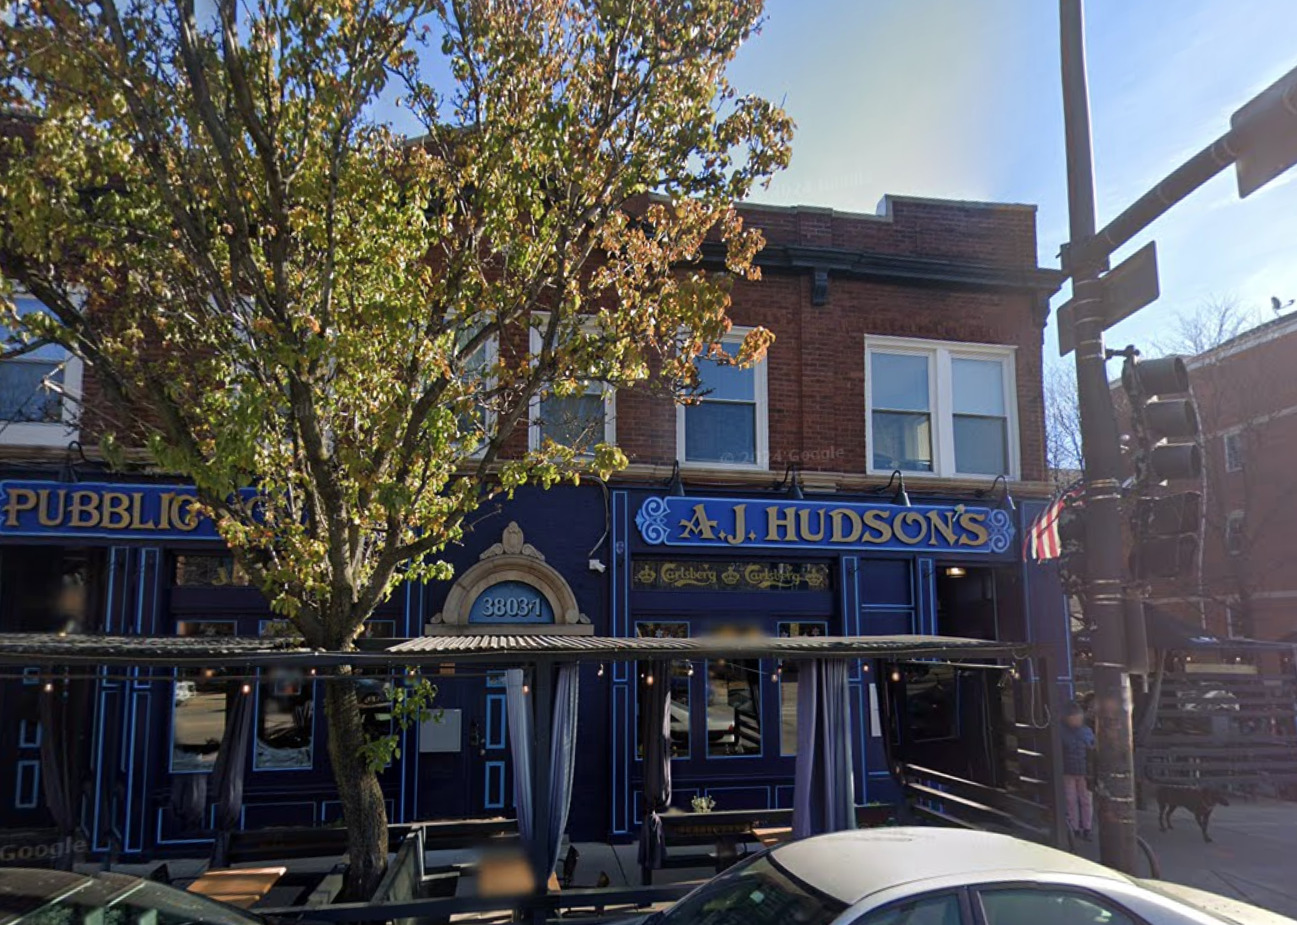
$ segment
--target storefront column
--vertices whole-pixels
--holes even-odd
[[[620,662],[611,665],[610,702],[610,723],[612,747],[610,751],[611,793],[611,827],[613,835],[628,835],[631,830],[631,814],[632,798],[629,780],[634,753],[632,712],[634,691],[630,683],[634,663]],[[611,526],[612,564],[610,571],[610,615],[611,635],[621,637],[631,636],[629,606],[630,571],[629,538],[629,501],[626,491],[615,491],[612,500],[612,522]]]

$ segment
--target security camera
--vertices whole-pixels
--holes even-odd
[[[588,560],[588,566],[589,570],[600,573],[604,573],[606,570],[606,566],[601,560],[592,558]]]

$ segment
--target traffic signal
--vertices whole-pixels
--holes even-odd
[[[1170,482],[1200,479],[1202,471],[1198,415],[1193,401],[1188,395],[1190,387],[1187,368],[1182,357],[1172,356],[1143,361],[1128,353],[1122,372],[1122,383],[1130,402],[1135,443],[1135,488],[1138,493],[1130,520],[1135,543],[1131,558],[1132,573],[1141,580],[1176,577],[1194,571],[1199,543],[1198,533],[1201,521],[1201,495],[1194,491],[1167,493],[1158,490]]]

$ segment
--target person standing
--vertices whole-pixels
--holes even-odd
[[[1062,756],[1062,767],[1066,818],[1070,831],[1082,840],[1089,841],[1092,837],[1093,815],[1093,801],[1088,782],[1088,752],[1096,746],[1094,732],[1085,722],[1084,709],[1074,701],[1067,707],[1061,728]]]

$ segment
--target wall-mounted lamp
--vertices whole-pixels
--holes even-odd
[[[804,499],[804,493],[800,477],[800,466],[795,463],[789,463],[786,467],[785,473],[782,479],[775,487],[779,489],[787,488],[788,499],[800,501]]]
[[[896,489],[891,500],[891,504],[907,507],[912,506],[905,485],[902,471],[898,469],[893,471],[889,480],[882,488],[875,490],[879,493],[884,493],[895,485]]]
[[[999,506],[1002,508],[1011,512],[1016,511],[1016,505],[1010,492],[1007,477],[1004,473],[997,476],[990,486],[984,489],[978,489],[975,493],[977,497],[984,498],[993,495],[997,484],[1003,484],[1003,493],[1000,499]]]
[[[685,493],[681,477],[679,461],[678,460],[673,463],[673,468],[671,476],[668,483],[668,495],[675,497],[684,497]]]

